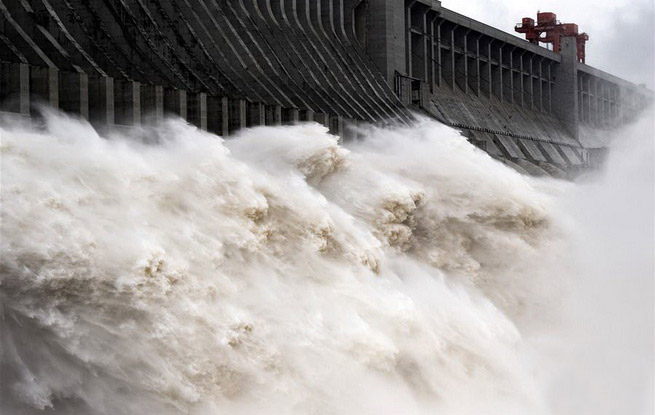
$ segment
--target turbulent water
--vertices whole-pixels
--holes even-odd
[[[86,124],[51,114],[38,132],[7,124],[1,129],[2,217],[0,410],[4,414],[446,414],[652,414],[653,360],[652,141],[646,124],[624,133],[606,171],[579,184],[523,176],[472,146],[454,130],[424,119],[411,127],[363,129],[360,140],[343,146],[319,124],[249,129],[226,141],[172,119],[159,129],[146,128],[102,138]]]

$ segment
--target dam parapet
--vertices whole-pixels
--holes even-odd
[[[579,62],[579,35],[559,38],[557,53],[442,7],[438,0],[253,0],[98,1],[60,0],[0,1],[0,111],[27,116],[35,114],[35,105],[45,104],[90,121],[99,128],[157,123],[168,114],[178,116],[202,129],[224,136],[246,127],[316,121],[326,125],[333,133],[348,137],[348,129],[361,123],[408,122],[416,111],[461,130],[470,141],[493,156],[511,163],[528,164],[574,173],[600,162],[612,132],[634,119],[653,99],[653,92]]]

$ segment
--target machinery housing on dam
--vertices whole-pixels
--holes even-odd
[[[360,123],[410,119],[416,111],[461,130],[470,141],[493,156],[528,172],[574,173],[601,161],[611,131],[632,120],[653,99],[653,92],[584,64],[586,35],[573,24],[560,24],[553,13],[540,13],[536,21],[525,17],[515,30],[527,35],[527,41],[442,7],[440,2],[435,0],[0,0],[0,112],[34,115],[36,106],[43,103],[91,121],[95,126],[134,125],[161,120],[167,114],[175,114],[203,129],[225,136],[241,128],[259,125],[278,125],[311,120],[326,124],[334,133],[347,136],[349,127]],[[539,46],[540,41],[553,44],[553,50]]]

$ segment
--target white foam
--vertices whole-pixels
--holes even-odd
[[[2,127],[2,282],[2,401],[9,413],[40,413],[39,408],[52,407],[57,413],[328,414],[538,414],[563,413],[581,402],[559,399],[565,392],[553,387],[559,375],[574,366],[563,333],[569,333],[567,300],[588,286],[578,269],[586,227],[579,224],[586,211],[577,212],[590,186],[522,176],[466,142],[456,131],[424,119],[411,128],[365,129],[364,140],[344,147],[319,124],[245,130],[226,142],[174,119],[157,129],[146,128],[101,139],[89,125],[50,114],[45,133],[7,126]],[[639,268],[635,288],[651,282]],[[639,248],[653,242],[640,238]],[[640,376],[642,390],[648,377]]]

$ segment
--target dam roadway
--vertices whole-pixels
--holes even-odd
[[[575,37],[562,37],[560,54],[442,7],[436,0],[0,0],[0,111],[28,116],[38,113],[37,105],[44,103],[89,121],[98,128],[160,122],[167,113],[179,116],[202,129],[226,136],[243,127],[317,121],[343,137],[352,135],[350,127],[360,124],[411,120],[413,112],[429,116],[460,130],[470,141],[494,157],[523,170],[570,176],[601,162],[612,131],[632,121],[641,109],[653,102],[653,92],[579,62]]]

